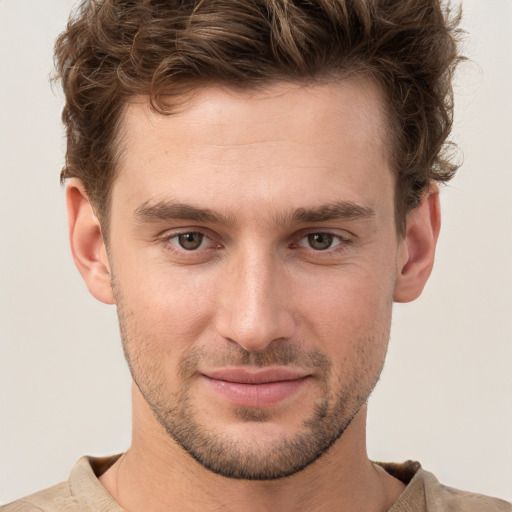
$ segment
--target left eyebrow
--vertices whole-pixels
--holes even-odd
[[[366,220],[375,216],[375,210],[367,206],[362,206],[350,201],[340,201],[312,208],[299,208],[293,211],[290,217],[291,223],[305,223],[324,222],[332,220]]]

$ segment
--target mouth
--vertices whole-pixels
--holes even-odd
[[[212,391],[222,399],[226,400],[234,405],[245,407],[262,408],[273,406],[297,394],[306,384],[310,380],[311,375],[301,371],[284,368],[270,368],[251,370],[244,368],[228,368],[203,372],[202,376]]]

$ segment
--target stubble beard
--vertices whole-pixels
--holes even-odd
[[[375,360],[375,355],[367,353],[374,347],[382,345],[382,341],[375,339],[359,340],[357,364],[348,369],[344,379],[332,384],[332,364],[328,357],[318,351],[304,352],[289,342],[277,341],[270,344],[264,352],[248,353],[238,345],[230,344],[222,355],[217,349],[214,353],[201,349],[193,349],[179,362],[179,380],[182,384],[180,390],[172,394],[168,388],[163,368],[157,356],[151,357],[151,343],[132,327],[119,301],[117,301],[119,320],[124,352],[134,381],[161,426],[176,443],[205,468],[217,474],[228,478],[252,480],[272,480],[290,476],[304,469],[324,454],[344,433],[362,406],[368,399],[379,378],[384,360],[385,350],[377,365],[368,363]],[[193,400],[193,385],[197,375],[198,363],[205,360],[214,367],[230,366],[262,367],[272,365],[308,367],[315,369],[320,394],[309,417],[304,420],[300,429],[293,437],[274,439],[263,445],[259,439],[234,439],[200,421],[200,408]],[[253,422],[264,423],[272,420],[272,411],[260,408],[233,407],[233,413],[239,422]]]

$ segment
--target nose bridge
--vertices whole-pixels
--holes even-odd
[[[272,249],[261,246],[256,247],[252,244],[248,244],[235,251],[228,264],[228,272],[222,284],[220,307],[218,312],[217,329],[221,336],[236,342],[248,351],[261,351],[274,340],[288,338],[293,334],[294,328],[293,316],[286,294],[286,274],[282,263]]]

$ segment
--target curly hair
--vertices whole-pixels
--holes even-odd
[[[223,84],[235,88],[254,88],[278,81],[340,80],[354,74],[364,74],[376,81],[384,91],[390,136],[389,145],[390,164],[396,176],[395,213],[398,233],[404,233],[407,212],[415,208],[433,181],[446,183],[454,174],[458,166],[451,161],[450,145],[447,141],[453,118],[452,74],[461,57],[458,52],[460,14],[438,0],[82,0],[55,44],[56,77],[61,79],[66,99],[62,117],[67,130],[67,152],[61,180],[74,176],[80,179],[105,228],[108,224],[109,200],[120,154],[118,135],[124,107],[132,96],[141,94],[150,96],[152,107],[164,115],[172,115],[174,99],[178,101],[181,94],[205,84]]]

